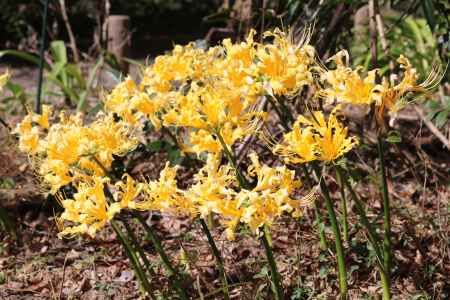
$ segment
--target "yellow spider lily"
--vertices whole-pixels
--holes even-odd
[[[282,143],[274,146],[273,150],[275,154],[279,154],[283,156],[286,162],[296,164],[317,160],[329,162],[335,160],[353,148],[358,142],[355,137],[348,137],[348,129],[339,122],[336,115],[339,107],[336,107],[330,115],[327,121],[322,112],[318,111],[313,112],[313,117],[307,118],[303,116],[299,116],[293,127],[292,131],[284,135]]]
[[[342,50],[329,59],[334,61],[336,64],[336,69],[324,71],[321,75],[321,79],[328,87],[320,91],[318,95],[325,97],[328,103],[333,103],[334,101],[355,104],[364,104],[369,105],[374,101],[373,92],[376,85],[375,80],[377,70],[370,71],[365,78],[361,78],[360,73],[362,67],[357,67],[355,71],[348,67],[348,53],[346,50]]]

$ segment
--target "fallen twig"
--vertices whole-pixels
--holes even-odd
[[[414,104],[414,108],[420,118],[431,132],[443,143],[446,148],[450,150],[450,142],[439,130],[431,121],[427,119],[423,111],[419,106],[415,105]]]

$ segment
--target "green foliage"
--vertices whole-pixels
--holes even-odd
[[[64,42],[59,39],[50,43],[49,52],[51,58],[50,62],[45,62],[44,67],[46,71],[46,80],[44,90],[48,95],[63,96],[67,104],[76,107],[78,111],[86,110],[88,109],[86,101],[88,96],[92,89],[99,68],[104,64],[105,60],[102,55],[98,58],[89,71],[87,82],[79,64],[70,63],[68,56],[67,49]],[[12,93],[11,97],[6,98],[6,102],[18,100],[24,107],[27,102],[28,97],[23,88],[19,84],[7,83],[6,88]],[[10,56],[38,65],[40,60],[37,55],[23,51],[13,50],[4,50],[0,52],[0,58],[4,56]],[[51,91],[52,85],[58,87],[59,92],[55,93]]]
[[[59,87],[68,103],[77,104],[80,99],[81,92],[86,90],[86,83],[83,77],[79,66],[75,64],[69,63],[67,55],[67,50],[63,41],[51,41],[50,47],[50,51],[52,58],[52,63],[48,74],[46,78]]]
[[[0,100],[0,110],[8,114],[17,114],[21,112],[26,112],[27,108],[29,104],[30,96],[21,85],[10,81],[5,85],[5,90],[9,91],[11,95]],[[17,104],[18,102],[20,105],[19,107]]]
[[[302,281],[301,278],[298,278],[297,283],[297,288],[296,286],[290,298],[291,300],[295,300],[310,299],[314,296],[314,289],[308,286],[305,286]]]
[[[387,138],[386,136],[386,141],[390,143],[400,143],[402,139],[401,140],[401,136],[400,132],[396,131],[390,131],[388,134]]]
[[[400,20],[399,13],[391,11],[382,15],[386,24],[386,38],[389,49],[385,52],[382,48],[380,38],[378,38],[378,63],[380,67],[380,75],[386,75],[389,70],[389,61],[394,61],[402,54],[410,60],[411,64],[417,68],[420,75],[424,77],[429,74],[438,57],[436,40],[433,38],[432,33],[425,19],[410,16]],[[356,33],[359,38],[354,39],[350,49],[351,53],[354,58],[353,65],[361,65],[368,71],[371,58],[370,50],[370,37],[368,27],[364,27],[360,32]]]
[[[446,61],[450,60],[450,3],[446,0],[422,0],[422,6],[427,22],[437,41],[437,46],[442,60]]]
[[[448,119],[450,115],[450,96],[443,96],[443,100],[442,102],[434,100],[429,100],[425,105],[429,112],[427,116],[428,120],[433,120],[437,127],[441,128],[442,127],[448,122]]]

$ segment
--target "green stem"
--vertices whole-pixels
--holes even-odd
[[[384,272],[380,272],[380,277],[382,285],[383,291],[383,300],[389,300],[391,299],[390,286],[390,276],[388,275]]]
[[[348,243],[349,241],[348,217],[347,212],[347,204],[345,192],[345,187],[343,179],[340,173],[336,172],[338,178],[337,178],[339,182],[341,198],[341,207],[342,213],[341,218],[341,222],[343,230],[343,240]]]
[[[378,151],[380,163],[381,174],[382,194],[383,204],[384,226],[383,253],[384,251],[384,266],[386,274],[389,279],[391,268],[391,239],[390,202],[389,195],[385,165],[384,150],[383,140],[381,136],[378,136]]]
[[[320,209],[319,205],[317,201],[314,201],[315,209],[315,215],[317,226],[318,226],[319,234],[320,242],[319,240],[320,249],[324,251],[325,251],[329,248],[325,233],[325,225],[323,221],[323,216],[320,210]]]
[[[140,245],[133,231],[128,222],[124,219],[120,221],[124,224],[125,229],[126,229],[129,236],[134,245],[135,245],[134,248],[141,258],[145,265],[147,272],[152,276],[156,275],[155,274],[155,273],[141,246]]]
[[[340,231],[333,205],[329,192],[327,185],[323,179],[319,179],[320,183],[321,190],[324,198],[333,232],[334,235],[338,267],[339,278],[340,294],[340,299],[346,299],[347,295],[348,288],[347,283],[347,279],[345,263],[344,254],[340,233]],[[317,165],[313,164],[314,170],[318,178],[322,178],[321,177],[320,171]]]
[[[382,252],[380,246],[380,240],[376,232],[368,218],[365,211],[364,205],[356,194],[353,188],[348,180],[348,178],[344,172],[339,166],[335,166],[336,171],[343,180],[344,183],[351,195],[355,205],[355,207],[360,218],[362,225],[366,228],[368,235],[369,240],[371,243],[376,253],[376,254],[380,261],[380,264],[383,268],[382,257]]]
[[[262,235],[261,240],[265,249],[266,255],[270,268],[271,272],[271,276],[274,294],[275,296],[275,300],[283,300],[284,298],[281,282],[280,274],[278,272],[275,260],[273,254],[272,249],[270,245],[266,235],[266,230],[265,232],[264,230]]]
[[[374,249],[377,257],[377,264],[379,269],[381,281],[383,289],[383,300],[390,300],[390,279],[388,273],[387,275],[384,268],[383,255],[380,245],[380,240],[375,230],[369,220],[365,212],[364,205],[356,194],[353,188],[348,180],[348,177],[344,171],[339,166],[335,166],[336,171],[349,191],[352,198],[354,200],[355,206],[361,222],[366,229],[368,234],[369,241]]]
[[[227,158],[235,170],[237,178],[239,185],[243,188],[248,188],[249,184],[245,178],[240,171],[237,165],[236,160],[234,156],[229,149],[219,131],[217,130],[215,133],[227,157]]]
[[[152,290],[150,284],[147,279],[138,259],[132,247],[127,239],[124,235],[119,226],[112,219],[110,222],[118,238],[121,242],[130,261],[134,271],[138,278],[140,283],[143,288],[150,296],[153,300]]]
[[[320,207],[317,201],[314,201],[315,209],[315,215],[316,221],[315,221],[318,227],[320,242],[319,241],[320,249],[324,251],[328,249],[329,248],[325,233],[325,228],[322,214],[320,210]],[[306,166],[302,164],[300,167],[305,176],[305,180],[307,184],[311,189],[313,185],[313,181],[308,170]]]
[[[222,288],[224,296],[226,300],[230,299],[229,294],[228,282],[227,281],[225,270],[222,257],[219,250],[216,245],[214,240],[204,219],[200,218],[199,221],[201,225],[203,231],[207,238],[213,254],[215,256],[216,262],[217,262],[220,274],[222,283]]]
[[[187,300],[188,298],[184,290],[181,286],[179,274],[176,270],[172,265],[159,240],[156,235],[152,227],[148,225],[141,215],[138,213],[133,213],[133,216],[137,218],[146,231],[149,237],[161,259],[166,270],[169,274],[169,278],[174,288],[177,292],[180,298],[184,300]]]

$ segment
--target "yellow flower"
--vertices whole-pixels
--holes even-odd
[[[314,62],[315,49],[308,44],[308,37],[306,32],[299,43],[295,44],[291,34],[283,32],[277,28],[272,32],[265,32],[263,36],[273,38],[273,44],[258,45],[257,54],[256,52],[257,62],[255,71],[257,77],[261,76],[266,83],[266,89],[269,94],[274,95],[285,95],[287,96],[295,94],[301,87],[312,83],[313,81],[311,70],[312,65]]]
[[[42,114],[34,114],[33,117],[33,121],[37,123],[41,128],[48,129],[49,127],[49,116],[50,116],[52,112],[52,108],[48,105],[43,105],[42,108]]]
[[[132,209],[136,208],[136,204],[135,200],[140,194],[143,188],[143,183],[138,183],[128,174],[124,174],[122,178],[126,180],[125,182],[121,181],[115,183],[116,190],[117,190],[114,194],[115,201],[120,202],[120,208],[128,208]]]
[[[339,107],[336,107],[329,116],[327,121],[326,121],[322,112],[314,112],[314,118],[308,119],[300,117],[301,122],[305,125],[312,127],[314,142],[318,155],[317,159],[323,161],[333,161],[344,154],[351,150],[354,146],[358,144],[356,137],[348,137],[348,128],[343,126],[338,120],[336,114]]]
[[[282,143],[275,146],[273,150],[275,154],[281,154],[287,162],[294,164],[317,160],[330,162],[335,160],[352,149],[358,142],[355,137],[348,137],[348,129],[339,122],[336,115],[339,106],[332,111],[327,121],[322,112],[318,111],[313,112],[313,115],[310,119],[303,116],[299,116],[293,127],[293,130],[285,135]]]
[[[104,105],[106,110],[116,114],[121,117],[124,122],[134,125],[138,125],[138,116],[132,111],[131,100],[134,96],[140,92],[134,80],[129,77],[127,77],[123,82],[119,83],[107,97],[104,101]]]
[[[105,180],[100,177],[93,177],[91,182],[81,182],[77,187],[77,191],[74,195],[73,199],[60,199],[61,205],[63,206],[64,210],[58,221],[65,224],[65,228],[57,235],[60,237],[68,235],[83,234],[87,234],[92,237],[94,237],[97,231],[103,228],[107,222],[113,219],[115,215],[120,211],[120,206],[108,204],[107,199],[104,193],[104,188]],[[60,194],[58,198],[63,198]]]
[[[234,195],[232,200],[223,201],[219,201],[215,207],[222,218],[222,222],[226,228],[226,234],[229,239],[234,239],[234,232],[240,221],[247,224],[253,232],[258,233],[261,226],[266,225],[270,225],[280,216],[285,212],[291,213],[296,216],[300,216],[301,208],[306,204],[301,200],[295,199],[291,196],[301,185],[300,181],[295,179],[295,172],[283,166],[273,168],[260,163],[256,153],[250,153],[251,164],[248,169],[249,175],[256,177],[257,181],[256,185],[252,190],[242,189]]]
[[[194,203],[198,210],[202,218],[205,218],[212,212],[218,213],[222,202],[230,201],[233,191],[230,187],[235,181],[235,172],[230,166],[226,165],[220,166],[220,157],[212,154],[209,154],[205,165],[198,173],[194,175],[194,183],[185,193],[185,198]]]
[[[436,86],[436,85],[441,79],[439,70],[433,70],[425,81],[419,84],[417,82],[419,76],[418,75],[416,69],[412,67],[408,59],[401,55],[397,60],[403,70],[403,78],[400,83],[392,87],[384,77],[382,84],[374,86],[373,95],[377,107],[376,112],[376,117],[378,122],[384,126],[384,113],[386,109],[392,112],[396,112],[403,108],[408,102],[406,99],[407,94],[411,92],[424,92]]]
[[[63,113],[60,114],[60,122],[49,126],[48,120],[51,110],[48,106],[44,106],[42,115],[30,114],[24,118],[15,130],[19,135],[19,148],[32,156],[44,184],[49,186],[50,192],[54,194],[63,186],[86,176],[106,176],[105,172],[110,168],[114,155],[124,155],[135,147],[137,143],[137,139],[133,137],[130,128],[125,122],[115,121],[113,115],[101,115],[92,123],[85,126],[80,115],[68,116]],[[40,126],[33,126],[33,122],[37,123]]]
[[[318,154],[315,145],[314,137],[312,131],[310,127],[304,128],[298,119],[294,124],[292,130],[284,135],[283,140],[281,144],[276,144],[273,148],[273,153],[280,156],[284,159],[286,163],[296,164],[300,164],[312,161],[317,159]]]
[[[178,168],[169,166],[168,162],[160,174],[159,180],[151,181],[143,185],[144,199],[143,201],[135,204],[136,209],[143,210],[158,210],[164,213],[169,213],[175,215],[179,215],[196,216],[196,210],[191,201],[185,198],[182,191],[177,187],[176,174]]]
[[[19,149],[24,152],[32,156],[36,156],[42,149],[45,143],[42,139],[42,133],[40,129],[49,129],[49,122],[48,118],[51,113],[51,107],[47,105],[43,105],[43,114],[37,114],[30,112],[16,127],[14,131],[16,133],[19,135]],[[38,124],[40,128],[33,126],[33,122]]]
[[[40,136],[38,128],[34,127],[33,127],[29,132],[20,136],[19,143],[19,149],[24,152],[28,153],[30,155],[35,155],[38,153],[40,144]]]
[[[217,138],[213,137],[213,136],[210,132],[206,130],[201,129],[196,131],[193,130],[189,132],[189,145],[185,145],[184,151],[189,152],[200,153],[205,152],[218,154],[222,151],[222,147],[220,143]]]
[[[19,150],[33,156],[37,154],[39,150],[40,133],[38,128],[32,126],[32,115],[28,114],[16,127],[14,131],[16,133],[19,135]]]
[[[105,168],[109,169],[113,160],[113,155],[121,156],[124,155],[133,149],[138,144],[136,137],[133,136],[130,127],[125,122],[115,121],[113,116],[107,115],[90,124],[86,131],[86,135],[88,148],[84,150],[87,155],[95,155]]]
[[[325,97],[328,103],[333,103],[334,101],[355,104],[363,104],[370,105],[374,100],[373,95],[373,91],[375,87],[375,79],[377,70],[370,71],[364,79],[359,74],[362,68],[360,66],[353,70],[347,66],[348,62],[348,53],[346,50],[342,50],[328,60],[333,60],[336,64],[336,70],[325,70],[321,75],[321,80],[329,86],[323,90],[319,91],[319,95]],[[346,59],[344,63],[344,58]]]
[[[44,160],[40,167],[38,171],[41,176],[42,176],[44,185],[48,185],[50,188],[50,194],[56,194],[60,188],[70,183],[74,180],[74,176],[75,175],[71,174],[69,165],[60,160]]]

